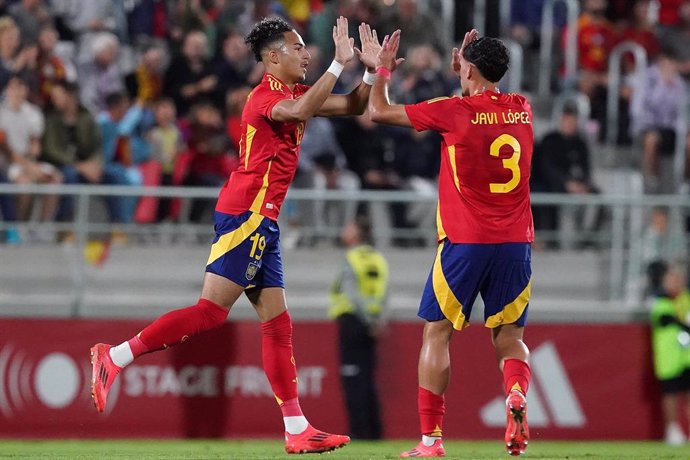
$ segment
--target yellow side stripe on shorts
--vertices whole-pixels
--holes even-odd
[[[242,224],[236,229],[220,237],[217,242],[212,245],[207,265],[211,264],[220,257],[240,244],[252,234],[259,226],[265,217],[256,213],[252,213],[248,220]]]
[[[525,288],[518,296],[515,300],[505,306],[502,311],[498,312],[498,313],[487,318],[485,325],[490,328],[494,328],[504,324],[511,324],[518,320],[524,311],[531,297],[531,277],[530,280]]]
[[[462,311],[462,305],[451,290],[445,277],[442,269],[441,260],[441,254],[444,244],[442,242],[438,247],[437,257],[434,263],[432,279],[433,287],[436,298],[445,317],[452,322],[454,328],[460,330],[468,326],[469,322],[465,320],[465,316]]]

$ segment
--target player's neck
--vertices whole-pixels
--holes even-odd
[[[496,93],[501,93],[496,83],[486,81],[482,81],[478,82],[470,88],[469,94],[472,96],[480,94],[486,91],[490,91]]]

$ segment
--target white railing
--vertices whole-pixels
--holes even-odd
[[[606,300],[619,306],[624,305],[633,309],[640,306],[639,290],[641,255],[639,249],[644,228],[644,216],[649,209],[656,206],[668,207],[673,215],[684,216],[690,215],[690,198],[680,195],[642,195],[629,193],[623,194],[582,195],[552,194],[532,194],[533,206],[556,206],[564,208],[591,206],[604,208],[607,212],[607,226],[596,235],[597,253],[608,266],[599,276],[607,286]],[[181,187],[143,187],[79,185],[49,186],[0,184],[0,194],[72,195],[76,201],[74,221],[51,225],[55,228],[74,231],[75,241],[71,247],[73,267],[70,276],[73,294],[72,307],[73,316],[82,314],[85,287],[87,281],[84,248],[91,233],[107,231],[113,228],[113,224],[93,221],[90,214],[93,198],[110,196],[140,196],[173,197],[186,199],[203,198],[216,199],[218,189]],[[352,201],[378,203],[402,202],[409,203],[426,203],[435,207],[435,198],[413,192],[363,191],[349,193],[293,189],[288,195],[288,200],[301,201]],[[131,224],[120,228],[133,234],[154,231],[163,228],[163,224]],[[410,230],[405,234],[393,229],[396,237],[415,236],[434,233],[434,227],[427,227]],[[10,223],[0,221],[0,230],[13,226],[35,226],[36,222],[24,223]],[[208,235],[209,223],[190,226],[194,229],[203,228]],[[333,229],[327,229],[329,238],[338,232]],[[537,233],[537,240],[544,240],[545,235]],[[0,278],[0,295],[3,282]],[[175,224],[183,227],[189,224]]]

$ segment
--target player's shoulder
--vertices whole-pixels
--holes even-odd
[[[509,104],[513,104],[527,108],[531,109],[531,105],[527,97],[521,94],[515,93],[505,93],[504,96]]]

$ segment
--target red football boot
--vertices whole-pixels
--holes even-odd
[[[108,393],[112,385],[122,368],[114,364],[110,356],[109,351],[112,347],[111,345],[100,343],[95,345],[91,349],[92,377],[91,386],[92,384],[92,398],[97,411],[102,413],[105,409]]]
[[[300,434],[293,435],[285,432],[285,449],[288,454],[320,453],[331,451],[344,446],[350,442],[349,436],[331,434],[316,429],[310,425]]]
[[[524,453],[527,447],[529,438],[529,432],[527,420],[527,408],[525,396],[520,391],[511,391],[506,401],[507,425],[505,436],[506,448],[508,453],[512,456],[518,456]]]
[[[424,443],[420,441],[418,445],[414,448],[408,451],[402,452],[400,455],[401,458],[419,457],[424,458],[441,457],[445,457],[445,450],[441,439],[437,439],[431,446],[425,446]]]

